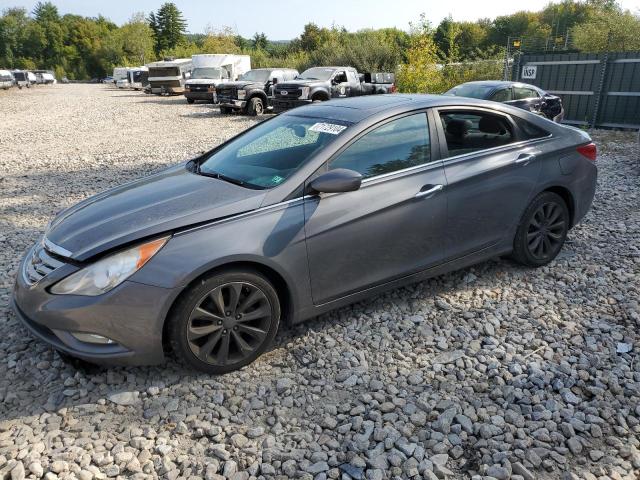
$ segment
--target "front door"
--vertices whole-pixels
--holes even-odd
[[[459,257],[497,244],[513,231],[526,207],[538,180],[541,168],[540,151],[533,145],[527,147],[522,144],[517,127],[508,116],[482,110],[456,109],[439,109],[441,134],[446,140],[448,158],[444,159],[444,166],[448,184],[448,219],[446,231],[446,260]]]
[[[332,78],[331,95],[334,98],[348,97],[349,95],[350,86],[348,81],[347,74],[344,70],[340,70],[335,72]]]
[[[443,235],[446,222],[446,183],[443,167],[436,152],[432,153],[427,113],[416,113],[393,119],[368,131],[336,155],[327,165],[327,169],[346,168],[362,173],[364,180],[360,189],[353,192],[312,196],[305,201],[305,227],[313,300],[318,305],[427,268],[441,262],[444,254]]]

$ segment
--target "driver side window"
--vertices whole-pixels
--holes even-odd
[[[340,71],[335,74],[333,80],[334,83],[342,83],[347,82],[347,77],[345,72],[344,71]]]
[[[329,170],[343,168],[354,170],[366,178],[388,173],[423,164],[430,163],[430,141],[426,113],[420,113],[403,117],[389,122],[364,135],[353,143],[328,165]]]
[[[506,88],[498,91],[493,94],[491,98],[492,101],[501,102],[505,102],[510,101],[513,99],[512,92],[511,88]]]

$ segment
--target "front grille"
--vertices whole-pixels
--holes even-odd
[[[297,86],[291,85],[277,85],[274,87],[275,91],[275,97],[286,100],[289,99],[296,99],[301,96],[301,88]]]
[[[222,87],[216,89],[217,98],[219,103],[229,103],[233,102],[233,100],[237,98],[237,88],[231,87]]]
[[[25,280],[29,285],[33,285],[58,268],[65,264],[64,263],[54,258],[47,252],[43,246],[40,243],[34,247],[29,258],[24,261],[24,274]]]
[[[209,86],[204,84],[190,84],[189,87],[190,91],[195,92],[207,92],[209,88]]]

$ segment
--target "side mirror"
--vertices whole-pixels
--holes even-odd
[[[272,84],[275,85],[278,83],[278,79],[275,77],[273,78],[272,79]]]
[[[355,191],[360,188],[362,180],[362,175],[355,171],[347,169],[334,169],[336,170],[331,170],[319,176],[311,181],[310,186],[313,190],[319,193],[335,193]]]

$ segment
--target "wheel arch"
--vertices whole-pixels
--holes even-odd
[[[326,101],[330,99],[330,94],[325,91],[326,90],[320,89],[314,90],[311,94],[310,98],[313,100],[317,100]]]
[[[574,226],[575,218],[575,200],[570,190],[563,186],[558,185],[545,188],[542,192],[551,192],[556,194],[560,196],[565,202],[569,211],[570,222],[569,223],[569,228],[572,228]]]
[[[257,89],[249,92],[249,94],[246,100],[247,102],[253,98],[255,97],[259,97],[265,103],[264,105],[266,109],[267,96],[266,93],[262,90]]]
[[[229,262],[215,266],[201,273],[190,281],[182,288],[180,292],[173,300],[165,316],[162,328],[162,340],[163,350],[166,356],[171,350],[170,343],[168,339],[168,331],[169,319],[173,313],[179,300],[197,283],[205,277],[226,271],[235,270],[254,271],[261,274],[271,282],[275,289],[281,305],[282,319],[283,324],[288,325],[292,323],[294,312],[294,301],[292,291],[288,283],[282,274],[275,269],[263,263],[250,260],[240,260]]]

